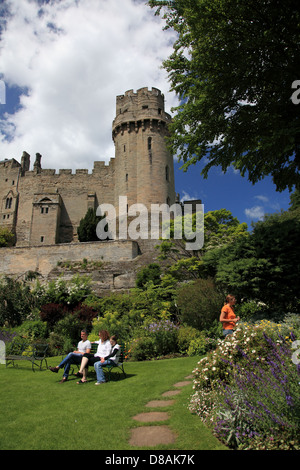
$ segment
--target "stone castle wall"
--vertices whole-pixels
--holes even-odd
[[[54,247],[51,245],[46,246],[22,247],[0,248],[1,265],[0,266],[0,274],[13,275],[19,275],[24,274],[29,271],[39,272],[45,278],[63,262],[69,262],[71,265],[77,262],[82,262],[85,258],[90,264],[100,262],[106,263],[127,262],[132,260],[138,256],[138,244],[133,241],[125,240],[123,241],[91,242],[82,243],[62,244]]]
[[[140,203],[150,209],[151,204],[175,204],[175,191],[173,159],[166,147],[166,139],[171,118],[164,110],[164,96],[155,88],[140,88],[136,93],[130,90],[116,98],[116,116],[112,125],[112,136],[115,146],[115,155],[107,165],[102,161],[94,162],[94,168],[90,174],[87,169],[76,170],[73,174],[72,169],[42,169],[42,156],[37,152],[32,169],[29,154],[23,152],[20,163],[13,158],[0,161],[0,226],[8,228],[15,234],[16,244],[14,248],[0,248],[0,274],[21,274],[27,270],[38,271],[42,274],[48,275],[55,267],[58,261],[66,260],[79,261],[85,258],[98,261],[102,259],[114,263],[123,260],[128,263],[138,255],[138,244],[133,241],[119,241],[87,244],[77,243],[77,227],[89,208],[96,208],[101,204],[112,204],[119,215],[119,196],[127,196],[128,206]]]

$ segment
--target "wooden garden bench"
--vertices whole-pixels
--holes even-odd
[[[40,371],[44,360],[46,364],[46,368],[48,368],[46,357],[46,355],[48,348],[48,344],[38,343],[34,343],[32,344],[25,340],[19,338],[15,338],[12,342],[8,344],[6,353],[5,357],[6,361],[6,367],[11,364],[15,367],[15,361],[26,360],[31,361],[32,366],[32,370],[35,371],[34,367],[39,367]]]

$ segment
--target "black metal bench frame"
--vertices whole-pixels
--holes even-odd
[[[6,362],[6,368],[11,364],[15,367],[15,361],[26,360],[31,362],[32,366],[32,370],[35,371],[34,367],[38,367],[41,371],[43,362],[44,360],[47,368],[48,368],[47,360],[46,355],[48,348],[48,344],[40,343],[30,343],[25,340],[20,340],[19,338],[13,340],[8,346],[8,352],[5,356]]]

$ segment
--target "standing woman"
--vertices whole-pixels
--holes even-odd
[[[226,300],[226,302],[223,307],[221,311],[220,320],[223,326],[223,334],[225,337],[230,334],[232,334],[236,325],[237,321],[239,321],[241,317],[236,317],[236,316],[234,312],[234,306],[236,302],[236,301],[235,297],[231,295],[227,295]]]

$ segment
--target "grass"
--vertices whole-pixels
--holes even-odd
[[[72,375],[65,384],[59,384],[63,372],[54,374],[47,370],[32,372],[30,363],[21,360],[18,367],[0,365],[1,400],[0,429],[0,450],[139,450],[129,446],[130,431],[133,427],[146,425],[150,423],[139,423],[131,418],[139,413],[152,410],[144,406],[151,400],[160,399],[163,392],[174,389],[173,384],[184,379],[192,371],[199,359],[195,357],[188,357],[145,362],[130,362],[125,364],[127,377],[96,387],[94,376],[89,375],[89,383],[80,386],[76,384],[77,379]],[[175,403],[167,408],[160,408],[159,411],[168,411],[170,418],[161,424],[166,424],[178,435],[174,445],[162,445],[145,449],[208,450],[226,449],[201,422],[197,416],[191,414],[187,408],[192,390],[192,384],[183,388],[180,394],[174,397]],[[50,358],[47,365],[57,365],[57,358]]]

